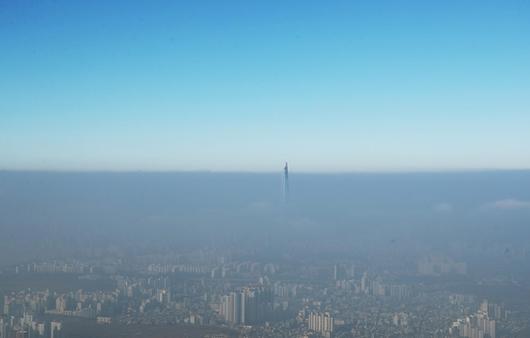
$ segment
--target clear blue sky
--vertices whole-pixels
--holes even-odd
[[[530,168],[530,1],[136,1],[0,1],[0,169],[123,170],[209,170],[280,171],[286,159],[296,171],[427,170],[490,168]]]

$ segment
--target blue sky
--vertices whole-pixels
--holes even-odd
[[[530,168],[530,3],[521,1],[119,1],[0,1],[0,169],[118,170],[161,170],[280,171],[286,159],[296,171],[365,171]]]

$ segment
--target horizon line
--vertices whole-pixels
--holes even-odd
[[[179,173],[184,174],[198,173],[205,174],[272,174],[283,173],[283,168],[276,170],[222,170],[200,169],[194,170],[172,169],[73,169],[11,169],[7,168],[3,169],[0,168],[0,173],[87,173],[85,174],[94,173],[123,174],[135,173],[156,174],[175,174]],[[295,174],[339,175],[344,174],[413,174],[430,173],[434,174],[453,173],[473,173],[496,172],[521,172],[530,171],[530,168],[457,168],[425,169],[377,169],[371,170],[367,169],[351,170],[294,170]]]

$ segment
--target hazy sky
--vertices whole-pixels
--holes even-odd
[[[0,1],[0,169],[221,170],[281,170],[283,161],[288,160],[297,171],[401,170],[495,168],[530,168],[530,2],[524,1],[213,1]]]

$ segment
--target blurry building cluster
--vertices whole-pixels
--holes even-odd
[[[457,320],[453,323],[449,331],[451,335],[456,337],[477,338],[496,338],[496,325],[495,316],[501,317],[501,307],[495,304],[490,304],[486,301],[481,303],[479,310],[476,313]]]
[[[259,324],[271,319],[273,308],[273,293],[270,287],[262,286],[254,286],[240,289],[222,297],[220,309],[220,313],[226,322],[233,324],[250,325]]]
[[[459,262],[447,257],[443,256],[428,256],[420,260],[417,265],[417,271],[419,275],[435,276],[447,274],[459,274],[463,275],[467,273],[467,264],[464,262]]]

